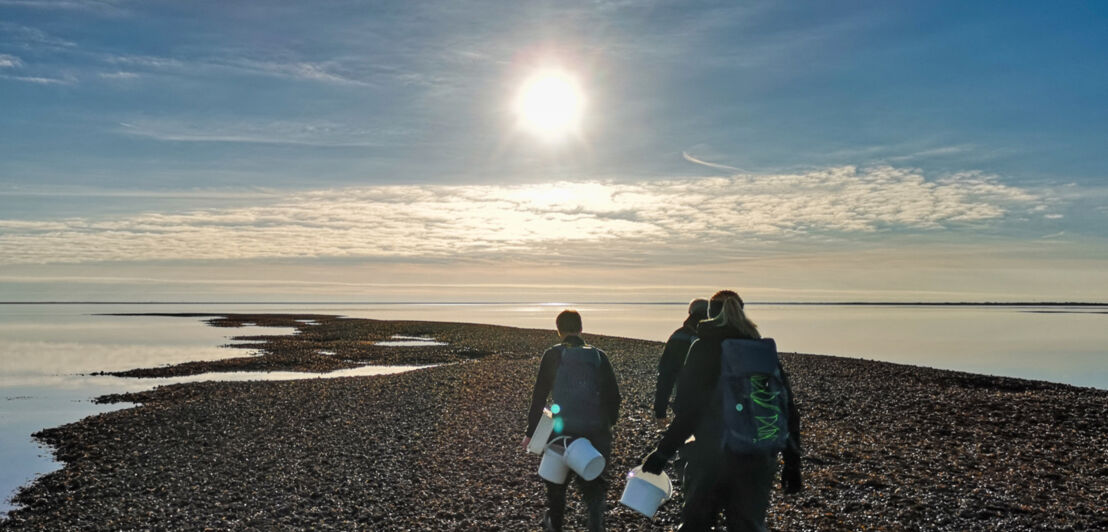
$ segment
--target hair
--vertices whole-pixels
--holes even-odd
[[[702,322],[715,327],[730,327],[736,329],[742,336],[758,340],[761,336],[757,329],[757,325],[746,316],[744,310],[744,304],[741,298],[736,292],[729,290],[722,290],[711,296],[710,317]]]
[[[576,310],[563,310],[556,318],[556,326],[558,331],[562,333],[580,333],[583,329],[581,316]]]
[[[703,319],[708,316],[709,300],[702,298],[696,298],[689,302],[688,312],[689,316],[693,316],[699,319]]]
[[[721,290],[712,295],[710,301],[722,301],[728,298],[736,298],[741,309],[745,306],[744,302],[737,292],[730,290]]]

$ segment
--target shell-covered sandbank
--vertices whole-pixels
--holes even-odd
[[[228,360],[128,371],[127,376],[168,376],[210,372],[294,370],[322,372],[368,364],[440,364],[434,367],[393,375],[270,382],[206,382],[165,386],[146,392],[101,398],[141,404],[36,433],[66,465],[22,489],[15,500],[24,506],[0,523],[1,530],[274,530],[537,530],[544,504],[544,487],[535,473],[539,460],[518,448],[540,353],[557,340],[552,331],[469,324],[349,319],[315,315],[202,315],[214,326],[262,325],[298,328],[295,335],[250,337],[247,346],[254,354]],[[1108,530],[1108,391],[838,357],[783,353],[803,415],[805,492],[788,497],[775,490],[769,524],[779,530]],[[609,470],[609,530],[667,530],[677,526],[682,492],[651,521],[617,504],[625,474],[657,441],[650,409],[660,343],[586,334],[588,340],[610,354],[625,400]],[[392,346],[378,344],[396,336],[435,339],[445,345]],[[583,526],[574,506],[573,530]]]

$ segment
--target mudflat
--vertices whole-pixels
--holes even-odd
[[[542,351],[557,341],[553,331],[458,323],[365,320],[313,315],[208,315],[212,326],[267,325],[298,328],[297,335],[249,337],[256,355],[123,372],[135,378],[225,371],[294,370],[322,372],[368,364],[440,364],[395,375],[265,382],[205,382],[160,387],[148,392],[103,397],[98,400],[141,404],[36,433],[66,465],[21,490],[15,501],[23,505],[0,524],[2,530],[240,529],[431,530],[538,530],[546,493],[536,471],[539,459],[520,450],[529,398]],[[774,491],[769,524],[781,530],[1108,530],[1108,391],[838,357],[787,353],[781,355],[802,411],[805,491],[793,496]],[[607,352],[617,372],[624,400],[608,475],[609,530],[665,530],[677,527],[682,499],[681,487],[652,521],[618,504],[625,475],[658,441],[651,410],[660,342],[585,334],[586,340]],[[378,346],[395,335],[432,338],[446,345]],[[571,490],[569,530],[583,528],[582,512]]]

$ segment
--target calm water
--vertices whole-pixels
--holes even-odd
[[[175,378],[135,379],[87,374],[92,372],[121,370],[171,364],[195,360],[213,360],[246,355],[250,352],[220,346],[231,343],[232,336],[267,334],[292,334],[296,329],[267,327],[213,328],[194,318],[101,316],[97,313],[203,311],[208,309],[155,306],[49,305],[0,305],[0,517],[12,508],[9,501],[15,490],[37,475],[58,468],[49,449],[39,446],[29,436],[35,431],[76,421],[87,416],[133,406],[128,404],[96,405],[90,399],[105,394],[144,390],[160,385],[207,380],[278,380],[319,377],[319,375],[290,372],[209,374]],[[394,373],[422,366],[368,366],[329,373],[326,377],[337,377]],[[239,311],[252,311],[238,306]]]
[[[83,374],[244,355],[243,351],[223,348],[230,336],[290,333],[291,329],[250,327],[238,329],[212,328],[193,318],[99,316],[95,314],[125,312],[221,312],[338,314],[354,317],[470,322],[552,329],[555,314],[568,305],[582,312],[587,332],[664,341],[683,319],[684,305],[608,304],[388,304],[252,305],[0,305],[0,465],[0,514],[10,508],[5,500],[35,475],[57,468],[48,449],[41,449],[29,438],[32,432],[128,405],[94,405],[89,399],[103,394],[146,389],[161,384],[213,379],[304,378],[319,375],[295,373],[208,375],[177,379],[129,379]],[[1108,307],[993,307],[762,305],[751,303],[747,310],[766,336],[776,337],[780,350],[841,355],[981,373],[1038,379],[1108,389]],[[409,368],[361,368],[342,375],[393,372]],[[396,338],[402,344],[414,339]]]

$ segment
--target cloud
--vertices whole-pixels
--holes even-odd
[[[135,79],[141,76],[133,72],[118,71],[116,72],[104,72],[99,74],[100,77],[104,79],[122,80]]]
[[[971,145],[952,145],[922,150],[912,153],[903,155],[887,157],[887,160],[891,162],[901,162],[913,160],[957,155],[971,152],[975,148]]]
[[[76,83],[76,79],[72,77],[54,78],[56,77],[28,76],[0,75],[0,79],[5,79],[42,85],[70,85]]]
[[[24,50],[42,57],[49,57],[53,63],[68,62],[71,69],[91,70],[87,76],[119,80],[155,73],[190,79],[214,79],[226,84],[228,75],[259,76],[347,87],[373,87],[381,83],[391,83],[404,86],[417,86],[425,90],[440,89],[449,85],[441,75],[432,75],[386,63],[367,54],[327,55],[301,53],[282,49],[267,49],[261,52],[255,47],[246,48],[216,40],[203,45],[187,48],[187,52],[170,56],[124,52],[92,42],[75,43],[34,27],[0,21],[0,49]],[[66,77],[43,72],[19,80],[40,83],[73,83]],[[108,8],[114,4],[91,2],[45,2],[55,8],[84,6],[90,9],[98,5]],[[23,65],[15,56],[0,54],[0,69]]]
[[[995,177],[971,172],[930,180],[915,171],[886,167],[859,170],[848,165],[800,174],[756,175],[627,183],[584,182],[529,185],[422,185],[376,186],[291,193],[257,206],[177,212],[150,212],[126,217],[53,220],[0,220],[0,264],[109,261],[331,257],[433,260],[602,254],[604,261],[632,260],[658,253],[705,256],[740,252],[777,243],[889,231],[925,231],[1001,221],[1010,210],[1024,212],[1045,200],[1036,194],[1000,183]]]
[[[920,140],[889,144],[857,146],[825,152],[822,156],[835,160],[866,161],[872,164],[890,164],[895,165],[916,164],[920,162],[936,159],[959,157],[985,158],[994,156],[998,153],[998,149],[988,149],[972,144],[944,145],[935,145],[934,141]]]
[[[112,188],[108,189],[80,186],[39,185],[35,186],[0,186],[0,197],[41,197],[46,196],[54,198],[69,197],[96,198],[174,199],[207,200],[256,199],[272,199],[280,196],[276,193],[261,187],[250,187],[235,189],[222,188],[214,189],[197,188],[184,190],[139,190]]]
[[[22,61],[17,57],[10,55],[4,54],[0,54],[0,68],[16,68],[22,66]]]
[[[47,10],[74,10],[94,12],[107,15],[116,15],[126,13],[124,9],[118,5],[124,2],[99,0],[0,0],[0,6],[6,6],[26,8],[33,8]]]
[[[180,68],[185,66],[185,63],[177,59],[157,56],[143,55],[104,55],[100,58],[105,62],[112,64],[155,69],[161,69]]]
[[[316,62],[298,61],[284,62],[235,58],[230,60],[219,60],[212,63],[242,71],[291,79],[314,81],[342,85],[369,86],[369,83],[339,72],[337,62]]]
[[[219,50],[211,56],[188,58],[179,58],[149,55],[100,54],[98,59],[107,64],[166,72],[172,72],[185,76],[198,76],[207,73],[225,75],[228,71],[240,74],[269,76],[287,79],[319,82],[335,85],[370,86],[370,83],[355,76],[352,69],[335,60],[319,62],[296,60],[277,61],[237,56],[227,50]]]
[[[693,156],[686,151],[682,151],[682,157],[688,161],[700,165],[712,168],[725,170],[735,172],[743,171],[736,167],[715,163],[708,162]]]
[[[343,124],[323,121],[307,122],[283,121],[264,121],[256,122],[246,121],[226,122],[210,121],[182,122],[170,120],[138,120],[120,123],[117,132],[128,135],[177,142],[204,142],[294,145],[328,147],[372,147],[382,145],[384,138],[395,135],[396,131],[382,131],[353,127]]]
[[[17,48],[29,51],[32,55],[42,49],[50,49],[55,50],[68,48],[72,43],[54,37],[37,29],[0,21],[0,46]],[[0,72],[10,72],[19,71],[22,75],[17,75],[9,73],[0,74],[1,79],[44,85],[68,85],[76,83],[77,79],[71,73],[43,73],[42,67],[25,70],[26,63],[19,57],[9,54],[0,54]]]
[[[0,43],[24,49],[39,49],[56,50],[69,49],[75,47],[75,43],[50,34],[40,29],[7,22],[0,21]]]
[[[0,79],[7,79],[11,80],[44,85],[57,84],[73,84],[77,80],[71,76],[57,77],[51,77],[27,75],[22,75],[0,74]],[[23,61],[19,58],[15,56],[6,54],[0,54],[0,69],[21,69],[24,65]]]

